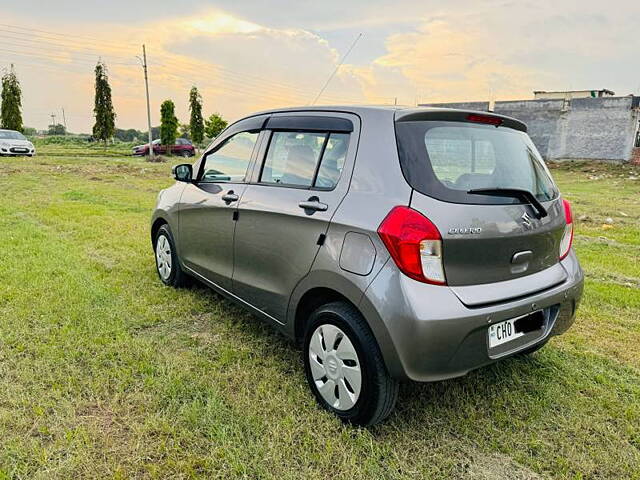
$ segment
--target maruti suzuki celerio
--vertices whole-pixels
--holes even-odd
[[[196,163],[174,166],[175,184],[160,193],[152,220],[151,235],[159,277],[167,285],[179,287],[192,277],[239,303],[279,329],[301,346],[308,383],[319,403],[345,421],[361,425],[374,425],[388,416],[395,405],[399,380],[435,381],[456,377],[511,355],[533,352],[572,325],[583,288],[583,274],[572,248],[573,226],[570,205],[561,195],[521,121],[491,113],[441,109],[385,107],[314,107],[261,112],[232,124],[219,135]]]

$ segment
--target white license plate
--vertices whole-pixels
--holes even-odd
[[[498,323],[490,326],[488,330],[489,344],[489,348],[493,348],[516,339],[524,335],[524,333],[515,331],[515,323],[518,318]]]

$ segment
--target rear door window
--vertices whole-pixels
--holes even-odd
[[[261,183],[310,188],[331,189],[337,184],[344,166],[349,139],[349,134],[339,133],[293,132],[285,132],[273,131],[260,178]]]
[[[548,201],[557,197],[558,192],[541,157],[526,133],[509,128],[461,122],[441,121],[397,122],[397,139],[403,173],[413,188],[423,193],[442,200],[460,203],[520,203],[518,199],[506,197],[491,197],[468,194],[469,190],[505,188],[527,190],[533,193],[539,201]]]
[[[261,182],[295,186],[311,186],[313,181],[317,165],[323,150],[326,134],[320,133],[298,132],[273,132],[260,180]]]

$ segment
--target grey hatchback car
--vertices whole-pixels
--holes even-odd
[[[572,325],[583,288],[583,273],[572,249],[573,225],[570,205],[561,195],[521,121],[490,113],[442,109],[383,107],[313,107],[262,112],[235,122],[219,135],[196,163],[174,166],[175,185],[160,192],[150,228],[159,278],[166,284],[179,288],[192,276],[266,320],[301,346],[308,384],[320,404],[346,422],[368,426],[386,419],[395,405],[400,380],[430,382],[461,376],[476,368],[516,354],[531,353]]]

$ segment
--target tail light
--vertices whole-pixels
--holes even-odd
[[[393,208],[380,225],[378,229],[378,233],[398,268],[406,275],[420,282],[441,285],[446,284],[442,260],[442,238],[436,226],[427,218],[415,210],[405,206],[398,206]]]
[[[560,260],[564,259],[568,254],[571,248],[574,233],[573,230],[572,213],[570,204],[567,200],[563,199],[562,201],[564,209],[566,223],[563,234],[560,244],[559,252],[559,256]]]

